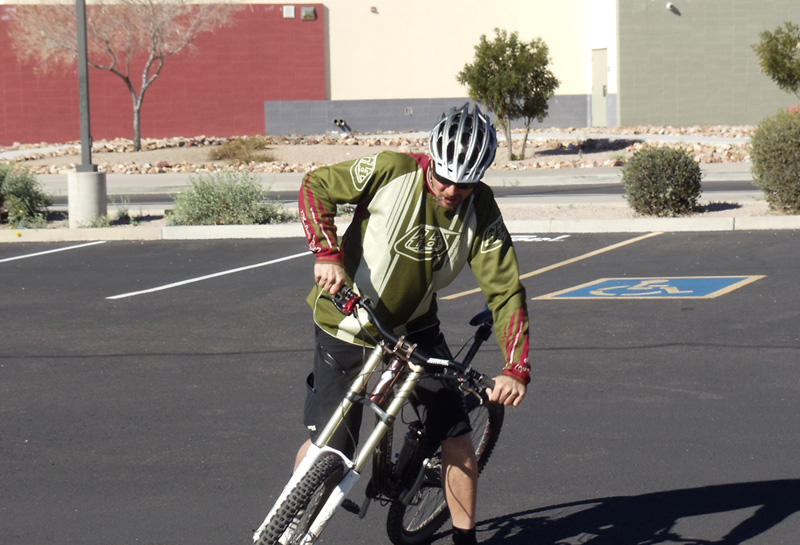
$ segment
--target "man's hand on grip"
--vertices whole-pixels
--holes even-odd
[[[494,387],[487,389],[490,401],[497,402],[504,405],[518,406],[522,401],[526,395],[527,387],[523,382],[507,375],[499,375],[493,379],[495,383]]]
[[[315,281],[319,286],[334,296],[345,283],[346,275],[343,267],[336,263],[316,263],[314,269]]]

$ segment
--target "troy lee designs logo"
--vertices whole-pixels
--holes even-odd
[[[395,243],[394,248],[395,252],[415,261],[432,261],[437,262],[444,258],[459,236],[459,233],[426,225],[415,226]]]
[[[351,167],[350,171],[354,187],[359,191],[363,190],[366,183],[372,175],[375,169],[377,157],[377,155],[372,155],[357,160]]]
[[[501,247],[508,238],[509,235],[502,218],[499,218],[490,225],[485,230],[480,249],[481,253],[488,253]]]

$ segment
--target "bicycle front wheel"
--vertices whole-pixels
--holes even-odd
[[[344,469],[342,460],[334,454],[326,454],[316,461],[309,472],[301,479],[274,514],[255,543],[257,545],[298,545],[310,527],[333,490],[343,477]]]
[[[421,487],[413,499],[406,505],[396,501],[391,504],[387,519],[387,534],[394,545],[421,545],[430,543],[434,534],[450,517],[441,483],[441,449],[438,449],[425,471],[425,476]],[[465,399],[472,429],[472,440],[478,464],[479,472],[483,470],[498,440],[504,417],[504,406],[488,401],[484,393],[482,404],[474,395],[468,395]]]

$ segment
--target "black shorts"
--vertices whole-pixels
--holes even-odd
[[[309,430],[313,441],[323,428],[344,396],[371,349],[348,343],[331,336],[315,326],[316,348],[312,373],[307,376],[307,395],[304,414],[304,423]],[[416,388],[414,401],[419,405],[429,447],[437,445],[445,439],[459,436],[472,431],[463,401],[463,396],[453,381],[445,381],[424,376]],[[345,421],[328,445],[352,456],[357,444],[362,417],[362,406],[356,403],[350,411]],[[417,343],[424,352],[444,358],[450,358],[451,354],[442,334],[437,328],[431,328],[421,333],[409,336],[408,341]]]

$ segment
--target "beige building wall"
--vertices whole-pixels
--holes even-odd
[[[585,80],[587,87],[584,92],[591,93],[591,82],[593,77],[591,60],[592,50],[607,49],[609,93],[615,94],[617,90],[617,4],[616,0],[586,0],[583,13],[584,23],[584,33],[586,41],[585,49],[582,53],[585,73]]]
[[[462,97],[467,96],[467,90],[456,81],[457,73],[474,58],[474,48],[482,34],[492,39],[495,27],[517,32],[524,41],[541,37],[550,49],[552,67],[561,84],[556,93],[560,95],[585,94],[587,90],[586,57],[587,52],[585,7],[586,3],[613,4],[604,0],[495,0],[328,0],[323,3],[328,8],[330,56],[330,100],[347,100]]]
[[[617,22],[616,0],[586,0],[584,7],[584,34],[586,41],[585,49],[583,53],[584,79],[586,86],[584,92],[586,96],[587,125],[599,127],[606,126],[614,126],[618,124],[617,111],[618,107]]]
[[[773,29],[786,21],[800,22],[800,0],[558,0],[323,0],[328,22],[328,102],[402,102],[467,97],[467,89],[456,81],[457,73],[474,58],[474,47],[483,33],[492,39],[495,27],[518,32],[523,40],[541,37],[550,47],[552,69],[560,81],[547,123],[586,121],[586,125],[691,124],[753,124],[800,99],[779,89],[761,70],[752,48],[762,30]],[[20,3],[58,0],[12,0]],[[599,104],[605,109],[605,115],[597,115]]]
[[[664,0],[618,0],[620,123],[624,125],[653,124],[754,124],[790,104],[798,102],[798,98],[779,89],[760,69],[757,58],[751,46],[758,42],[760,31],[777,28],[785,21],[800,23],[800,2],[793,0],[675,0],[670,10]]]

